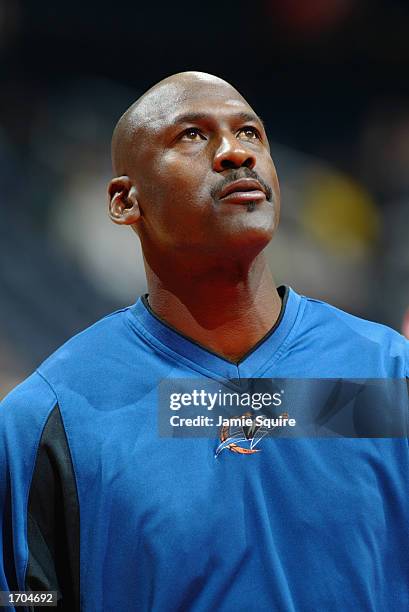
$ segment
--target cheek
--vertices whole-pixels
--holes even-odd
[[[274,163],[269,156],[268,164],[269,168],[270,182],[275,198],[277,208],[279,211],[280,203],[280,187],[278,178],[276,170]]]
[[[147,224],[147,231],[159,237],[161,241],[168,240],[170,235],[176,240],[189,229],[190,239],[202,232],[208,216],[212,214],[211,178],[201,165],[194,160],[185,157],[181,160],[175,156],[167,155],[165,160],[164,156],[150,167],[149,173],[145,173],[141,182],[140,202]]]
[[[208,168],[205,156],[199,153],[193,154],[182,154],[178,152],[171,151],[162,157],[161,163],[158,168],[158,172],[163,177],[163,181],[168,183],[169,188],[176,185],[185,191],[195,189],[203,183],[203,177],[207,174]]]
[[[279,200],[280,194],[280,187],[278,178],[277,174],[274,168],[273,186],[273,188]]]
[[[175,203],[176,213],[183,208],[187,214],[191,207],[200,208],[207,201],[211,199],[210,192],[210,184],[209,169],[201,155],[183,155],[172,151],[168,151],[152,165],[152,170],[144,180],[145,187],[144,192],[149,195],[151,203],[158,206],[167,205],[171,202]]]

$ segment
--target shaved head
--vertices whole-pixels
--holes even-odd
[[[154,128],[156,122],[189,99],[193,100],[203,95],[203,89],[215,96],[219,96],[224,99],[228,96],[242,102],[247,103],[241,94],[231,85],[219,77],[204,72],[192,71],[187,71],[172,75],[160,81],[149,89],[128,108],[118,121],[114,130],[112,140],[112,162],[114,172],[117,176],[130,173],[128,166],[130,149],[134,144],[137,133],[147,127]]]
[[[151,266],[156,266],[154,260],[164,257],[159,267],[164,266],[170,251],[177,252],[188,260],[192,257],[216,260],[237,257],[237,252],[255,252],[265,247],[277,226],[279,214],[279,186],[267,136],[262,121],[239,92],[231,85],[222,79],[206,73],[192,71],[175,74],[157,83],[131,105],[118,121],[112,138],[112,159],[115,176],[110,183],[109,190],[111,219],[116,223],[130,225],[140,238],[144,256],[149,257]],[[230,184],[239,182],[236,192]]]

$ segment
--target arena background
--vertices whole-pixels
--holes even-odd
[[[109,311],[133,302],[146,289],[139,245],[130,230],[112,225],[106,214],[106,186],[110,176],[110,137],[114,123],[127,106],[151,84],[173,72],[196,69],[214,73],[233,83],[249,100],[267,123],[273,156],[281,179],[283,208],[281,227],[268,253],[276,281],[288,283],[298,291],[332,303],[348,311],[402,330],[409,299],[409,5],[406,1],[324,0],[279,0],[193,3],[187,2],[33,2],[26,0],[0,0],[0,318],[0,398],[62,342]]]

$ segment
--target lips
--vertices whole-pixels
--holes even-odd
[[[231,203],[244,203],[252,201],[261,201],[266,198],[266,194],[260,183],[256,180],[247,178],[234,181],[225,187],[221,192],[218,199]]]

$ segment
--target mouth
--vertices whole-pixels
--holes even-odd
[[[256,179],[244,178],[233,182],[226,186],[220,193],[219,198],[221,201],[236,204],[245,204],[251,202],[260,202],[266,199],[266,194],[264,189],[262,186]]]

